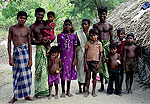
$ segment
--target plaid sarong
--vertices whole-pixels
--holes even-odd
[[[32,76],[31,68],[28,68],[29,54],[28,45],[26,44],[22,44],[16,47],[14,47],[13,54],[14,65],[15,64],[13,67],[13,88],[14,96],[15,98],[28,97],[31,93]]]

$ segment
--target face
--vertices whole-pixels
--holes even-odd
[[[118,36],[119,40],[123,40],[124,37],[124,33],[121,32],[116,35]]]
[[[102,12],[97,15],[99,15],[99,19],[103,21],[107,20],[106,19],[106,15],[107,16],[106,12]]]
[[[72,26],[70,22],[66,22],[64,25],[64,27],[63,27],[66,32],[70,31],[72,27]]]
[[[17,20],[18,20],[18,24],[23,25],[24,25],[25,21],[26,23],[27,17],[25,16],[19,16]]]
[[[117,48],[115,47],[116,48],[112,47],[110,49],[110,53],[115,54],[117,52]]]
[[[51,55],[52,58],[54,58],[58,57],[59,53],[57,52],[52,52]]]
[[[81,27],[82,25],[83,30],[88,30],[89,28],[89,26],[88,21],[83,21]]]
[[[99,37],[95,34],[90,33],[92,34],[90,34],[90,39],[95,42],[96,40],[97,42],[97,37]]]
[[[44,13],[43,12],[40,12],[36,13],[36,21],[40,21],[38,22],[42,21],[43,17],[44,17]]]
[[[53,15],[49,14],[51,15],[48,15],[48,20],[49,22],[53,22],[54,18],[55,19]]]
[[[129,44],[132,44],[134,40],[132,36],[129,36],[128,38],[127,36],[127,40]]]

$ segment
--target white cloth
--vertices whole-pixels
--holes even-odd
[[[87,42],[88,41],[86,36],[84,32],[82,31],[84,30],[80,30],[78,31],[77,32],[77,36],[80,42],[80,46],[77,47],[77,59],[78,63],[77,63],[78,81],[81,83],[85,83],[85,78],[86,74],[84,70],[84,60],[85,46]]]

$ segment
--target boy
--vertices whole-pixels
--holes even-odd
[[[116,43],[117,43],[118,47],[117,45],[117,53],[121,54],[120,55],[121,60],[121,64],[120,77],[119,86],[121,93],[122,91],[122,86],[124,73],[123,68],[123,51],[124,47],[126,44],[127,40],[125,38],[125,28],[118,28],[117,31],[117,35],[119,39]]]
[[[98,30],[94,28],[89,31],[90,36],[90,40],[86,43],[85,50],[85,62],[86,78],[86,82],[87,90],[85,94],[85,96],[86,98],[89,94],[89,87],[90,83],[91,73],[92,71],[93,85],[92,96],[94,97],[98,96],[95,94],[96,82],[96,75],[99,71],[99,67],[101,62],[102,56],[102,51],[103,51],[102,47],[102,43],[97,40],[98,34]]]
[[[30,29],[28,27],[24,26],[25,21],[26,23],[27,17],[27,13],[23,11],[19,11],[17,15],[17,18],[18,24],[14,25],[9,28],[8,43],[8,47],[9,61],[9,65],[13,67],[13,90],[14,96],[10,102],[8,103],[14,103],[19,98],[25,97],[25,100],[31,100],[29,101],[33,100],[29,97],[31,93],[32,75],[31,71],[32,61],[32,57],[30,33]],[[11,40],[13,43],[14,47],[13,52],[13,56],[11,56]]]
[[[133,81],[133,75],[135,70],[137,70],[138,66],[137,68],[138,64],[138,56],[137,51],[138,53],[137,46],[136,47],[133,43],[134,39],[134,35],[133,33],[129,33],[127,36],[127,46],[124,47],[124,51],[123,64],[123,68],[126,73],[126,87],[127,93],[132,93],[131,89]]]
[[[97,29],[98,31],[98,40],[102,42],[103,50],[103,55],[102,62],[100,67],[99,76],[100,74],[101,87],[98,91],[102,92],[104,89],[103,78],[104,76],[105,80],[106,84],[109,78],[107,64],[105,63],[106,55],[107,53],[108,55],[109,49],[109,45],[112,41],[113,35],[113,31],[112,33],[113,29],[113,26],[109,23],[106,22],[107,10],[107,8],[103,6],[102,6],[100,7],[99,7],[98,11],[98,15],[100,20],[99,22],[93,25],[93,27]]]
[[[59,49],[58,46],[53,46],[50,51],[50,55],[51,55],[48,59],[48,65],[49,75],[47,76],[49,76],[48,80],[49,88],[49,95],[50,93],[49,99],[53,98],[52,97],[52,94],[51,94],[53,83],[55,84],[55,97],[54,95],[55,99],[58,99],[58,85],[60,82],[60,78],[59,71],[62,64],[61,65],[61,60],[62,59],[58,58],[59,53]]]
[[[111,44],[110,45],[110,52],[107,56],[106,61],[108,65],[109,71],[109,82],[107,92],[107,94],[112,94],[113,92],[113,80],[115,80],[115,94],[117,95],[121,95],[119,87],[119,64],[121,64],[120,59],[120,54],[117,53],[117,44],[113,43]]]
[[[54,35],[55,23],[53,22],[55,18],[55,13],[53,11],[49,11],[47,14],[47,16],[48,20],[46,21],[45,22],[44,26],[45,24],[45,28],[43,30],[44,38],[43,36],[43,41],[49,41],[50,43],[55,39]],[[45,46],[47,50],[47,54],[50,50],[50,44],[46,44]]]

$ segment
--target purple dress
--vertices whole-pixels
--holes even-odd
[[[72,33],[69,35],[68,35],[64,33],[60,33],[62,34],[58,34],[57,39],[58,46],[59,44],[61,49],[60,56],[60,57],[62,61],[63,65],[62,64],[62,69],[60,73],[61,77],[63,81],[67,81],[76,80],[77,78],[77,73],[75,69],[76,68],[72,66],[73,61],[74,57],[74,53],[73,48],[74,45],[77,45],[77,37],[76,35]]]

